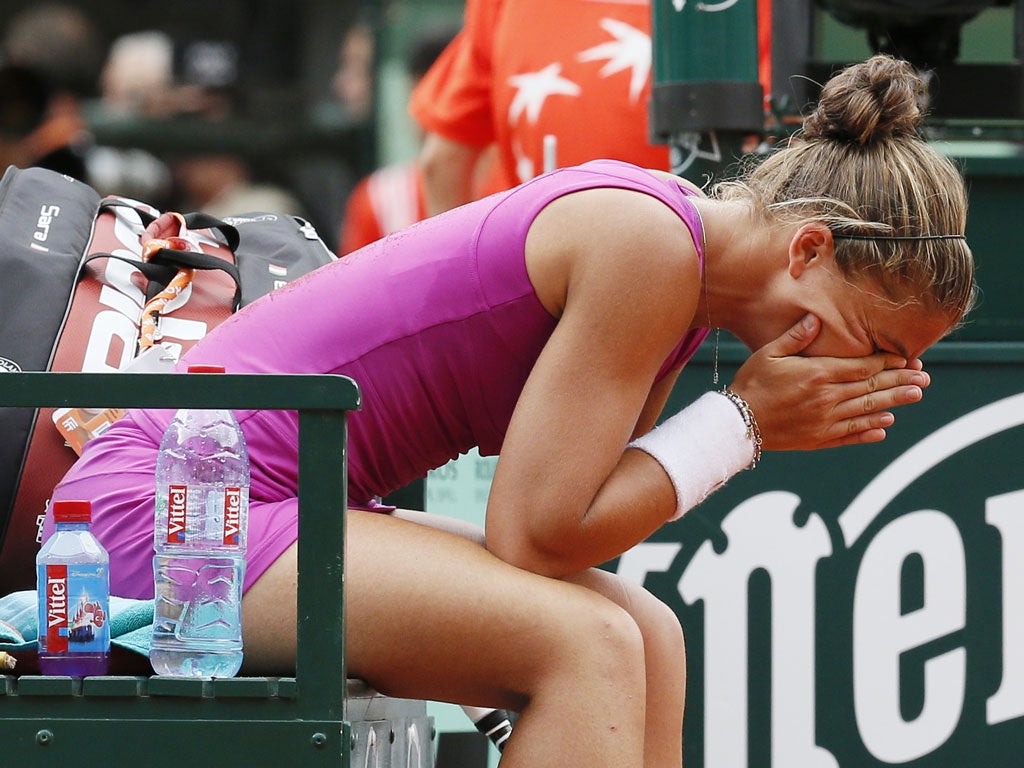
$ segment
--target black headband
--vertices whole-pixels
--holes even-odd
[[[860,240],[902,241],[943,240],[950,240],[955,239],[962,240],[966,239],[965,235],[957,234],[924,235],[916,236],[854,235],[846,235],[833,233],[833,239]]]

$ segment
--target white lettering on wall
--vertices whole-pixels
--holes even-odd
[[[928,471],[967,447],[1008,429],[1024,424],[1024,392],[985,405],[947,424],[924,438],[899,457],[868,483],[839,516],[839,522],[847,547],[852,546],[877,515],[900,493]]]
[[[1002,540],[1002,644],[1003,654],[1002,679],[998,691],[988,699],[986,706],[986,723],[992,725],[1024,715],[1024,613],[1021,609],[1024,599],[1024,513],[1024,490],[992,497],[986,500],[986,521],[999,530]]]
[[[739,502],[720,523],[729,544],[720,554],[705,540],[695,552],[674,541],[642,542],[619,558],[618,574],[641,584],[652,574],[683,566],[678,588],[683,601],[704,611],[703,638],[688,637],[703,647],[704,705],[704,768],[744,768],[765,763],[765,754],[748,755],[750,717],[771,723],[771,743],[758,746],[771,754],[771,766],[831,768],[848,761],[838,745],[816,746],[815,726],[817,678],[816,628],[838,616],[851,621],[849,646],[823,649],[822,666],[852,668],[852,688],[822,702],[820,717],[840,718],[858,731],[864,749],[882,763],[901,764],[936,760],[959,727],[981,722],[977,696],[967,696],[967,652],[972,636],[995,634],[999,623],[1002,676],[994,693],[995,681],[972,679],[973,692],[986,685],[985,721],[989,726],[1024,718],[1024,489],[987,497],[972,491],[968,509],[957,509],[958,517],[934,510],[907,511],[904,493],[957,454],[989,438],[1024,425],[1024,392],[982,406],[929,433],[867,482],[837,518],[832,535],[847,546],[836,555],[853,558],[863,548],[863,558],[852,562],[853,605],[815,598],[816,566],[833,551],[822,517],[814,513],[802,528],[792,518],[801,502],[796,495],[782,491],[766,492]],[[971,600],[1000,603],[1000,620],[990,626],[966,626],[968,585],[964,535],[957,524],[960,514],[976,514],[983,503],[986,522],[998,531],[1001,578],[990,592],[971,591]],[[751,577],[763,570],[770,582],[771,706],[766,718],[749,699],[751,648],[765,639],[750,637]],[[904,589],[909,563],[920,570],[921,595]],[[854,712],[835,708],[852,695]]]
[[[772,690],[772,765],[806,768],[839,768],[833,754],[815,744],[815,571],[818,561],[832,553],[830,537],[821,518],[813,514],[804,527],[797,527],[792,519],[801,499],[790,492],[774,491],[753,496],[736,507],[723,519],[722,528],[728,537],[728,548],[719,555],[707,541],[698,550],[679,582],[679,593],[687,603],[704,602],[705,744],[705,768],[723,768],[748,765],[747,745],[748,699],[748,584],[753,571],[764,568],[770,578],[773,611],[771,640]]]
[[[961,646],[924,662],[924,704],[919,716],[905,721],[900,706],[900,660],[903,653],[964,628],[966,621],[966,560],[960,531],[949,517],[935,510],[911,512],[892,521],[872,539],[860,564],[854,597],[853,616],[853,655],[855,715],[864,745],[877,759],[892,763],[906,762],[930,753],[944,743],[955,729],[962,713],[966,681],[966,652]],[[924,603],[919,609],[904,613],[901,603],[901,585],[904,562],[916,553],[924,562]]]

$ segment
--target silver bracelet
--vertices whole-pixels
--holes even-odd
[[[753,443],[753,457],[747,469],[755,469],[761,457],[763,440],[755,417],[748,403],[727,386],[722,388],[719,393],[731,401],[737,408],[746,427],[746,437]]]

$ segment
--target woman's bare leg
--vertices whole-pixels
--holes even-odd
[[[617,605],[589,589],[512,568],[460,536],[377,513],[349,512],[346,569],[346,650],[349,671],[388,695],[502,707],[521,713],[503,756],[503,768],[583,765],[598,768],[639,768],[643,763],[646,686],[643,641],[635,621]],[[249,589],[244,600],[246,659],[252,669],[279,669],[295,663],[295,549],[294,545]]]
[[[670,608],[645,589],[605,570],[591,569],[569,580],[605,596],[627,611],[639,626],[644,642],[647,693],[644,764],[650,768],[682,768],[682,735],[686,685],[686,662],[684,636],[677,616]],[[396,509],[395,515],[411,521],[441,528],[481,543],[484,539],[484,529],[471,523],[422,512]]]
[[[686,658],[683,631],[676,614],[664,603],[644,588],[607,571],[592,569],[570,579],[597,592],[624,608],[638,624],[643,638],[646,669],[646,711],[644,765],[650,768],[681,768],[683,723],[686,688]]]

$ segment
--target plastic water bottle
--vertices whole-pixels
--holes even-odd
[[[182,409],[176,412],[163,437],[156,465],[156,506],[154,544],[155,610],[150,659],[156,674],[193,677],[229,677],[237,674],[242,662],[241,601],[245,565],[250,477],[249,462],[244,436],[232,412],[221,409]],[[224,373],[220,366],[189,366],[189,373]]]
[[[80,677],[105,674],[109,666],[110,635],[109,622],[109,555],[90,530],[91,506],[89,501],[64,500],[53,502],[52,509],[57,530],[43,545],[36,558],[37,573],[39,665],[43,675],[61,675]]]

